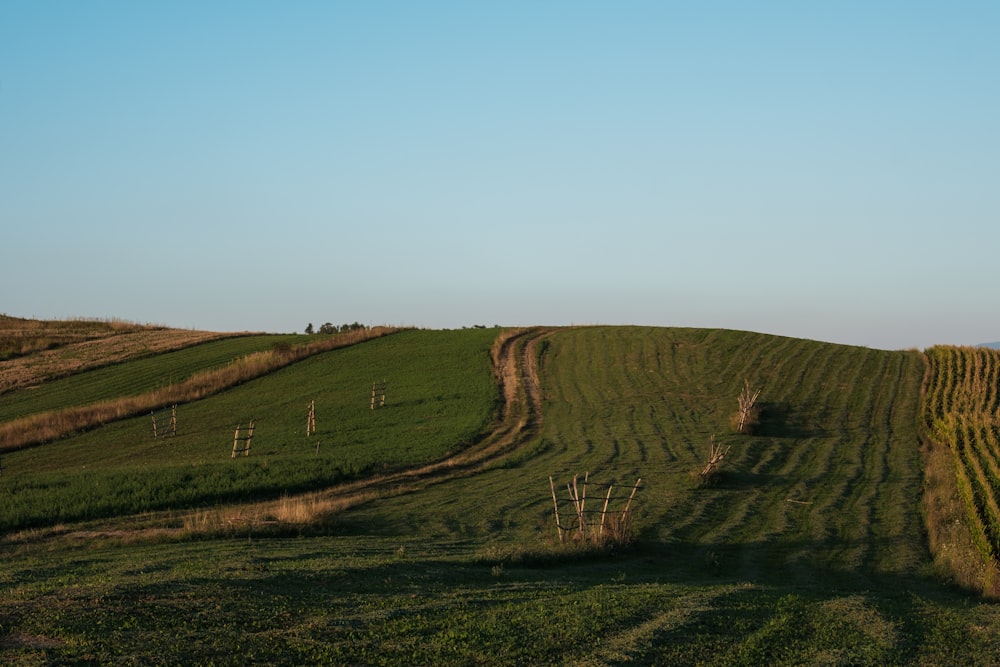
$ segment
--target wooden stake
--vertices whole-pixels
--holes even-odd
[[[236,458],[238,449],[238,445],[240,438],[240,423],[235,428],[233,448],[231,458]]]
[[[572,483],[571,496],[574,503],[578,519],[578,531],[581,537],[584,537],[586,529],[586,523],[583,511],[583,506],[578,488],[578,476],[574,475]]]
[[[563,543],[563,531],[560,523],[558,507],[558,503],[552,476],[549,477],[554,507],[555,522],[560,543]]]
[[[738,402],[740,409],[740,414],[738,431],[742,433],[744,428],[745,423],[761,391],[760,387],[755,392],[751,393],[749,381],[745,378],[745,386],[738,398]]]
[[[605,523],[605,519],[607,514],[607,510],[612,493],[613,485],[609,485],[607,494],[605,502],[602,510],[601,517],[601,522],[600,526],[599,535],[603,536],[603,532]]]
[[[641,483],[641,478],[638,478],[636,483],[632,490],[622,514],[623,518],[628,514],[630,507],[632,501]]]

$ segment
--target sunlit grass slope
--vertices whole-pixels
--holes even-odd
[[[4,456],[5,477],[0,489],[0,525],[5,529],[160,509],[203,506],[225,501],[258,499],[321,487],[356,475],[434,460],[472,440],[490,426],[498,394],[490,366],[489,349],[498,332],[494,330],[467,330],[451,332],[407,331],[310,358],[207,399],[177,407],[177,436],[153,440],[149,416],[123,420],[82,434]],[[246,427],[251,419],[256,422],[250,457],[231,458],[235,426]],[[371,384],[386,381],[386,406],[370,410]],[[307,405],[315,400],[317,433],[306,437]],[[160,364],[153,376],[169,372]],[[146,362],[131,362],[144,370]]]
[[[548,446],[544,456],[532,463],[562,478],[589,470],[592,477],[626,480],[642,477],[647,486],[642,495],[639,526],[648,540],[694,548],[719,569],[755,578],[766,573],[788,578],[815,576],[816,567],[850,576],[868,572],[910,572],[926,560],[919,504],[922,481],[917,415],[924,366],[919,353],[883,351],[717,329],[576,329],[553,337],[543,365],[547,401],[543,436]],[[752,436],[734,434],[729,424],[745,379],[760,389],[761,421]],[[707,460],[711,437],[731,449],[722,466],[723,480],[713,488],[694,488],[690,476]]]
[[[942,583],[928,556],[921,515],[923,479],[918,427],[925,362],[918,352],[889,352],[732,331],[627,327],[557,329],[538,345],[543,413],[534,437],[488,469],[354,507],[324,525],[329,534],[282,539],[248,525],[240,538],[151,543],[59,539],[0,542],[0,657],[37,663],[236,664],[913,665],[994,665],[1000,652],[999,609]],[[496,397],[486,364],[492,331],[403,333],[319,357],[182,411],[175,450],[160,451],[145,439],[142,419],[66,441],[61,462],[38,447],[3,459],[69,479],[88,476],[95,466],[123,472],[144,465],[170,476],[172,460],[193,471],[269,471],[288,463],[284,476],[362,441],[361,460],[379,463],[387,451],[410,461],[404,443],[426,442],[425,453],[446,451],[480,428]],[[560,486],[589,471],[592,482],[643,483],[634,503],[638,541],[633,548],[594,556],[557,546],[548,476]],[[760,389],[761,421],[751,435],[732,434],[729,422],[745,380]],[[246,460],[227,461],[233,420],[258,418],[261,449]],[[713,437],[729,449],[718,485],[704,487],[694,483]],[[305,404],[315,396],[321,442],[319,459],[304,436]],[[387,408],[396,402],[398,413],[368,411],[370,382],[388,380]],[[400,374],[396,360],[429,354],[419,373]],[[458,376],[474,384],[456,390]]]
[[[917,428],[924,363],[917,352],[891,352],[750,333],[716,330],[610,327],[567,329],[550,336],[542,346],[541,385],[544,396],[544,416],[539,439],[494,471],[405,502],[442,522],[438,529],[446,537],[448,524],[485,539],[544,540],[556,538],[548,476],[563,490],[574,474],[602,483],[629,484],[643,480],[636,502],[637,527],[646,543],[680,546],[683,554],[739,576],[813,577],[818,568],[850,578],[872,573],[911,572],[928,563],[921,514],[922,466]],[[760,388],[761,422],[752,435],[735,434],[729,423],[745,380]],[[699,489],[693,477],[708,458],[711,438],[730,448],[719,485]],[[471,505],[482,497],[490,500],[473,513]]]
[[[352,579],[372,582],[364,591],[331,573],[326,591],[341,609],[307,634],[318,642],[309,646],[334,660],[365,662],[375,656],[389,663],[604,664],[987,664],[997,647],[991,632],[997,614],[942,586],[928,555],[921,516],[922,473],[917,423],[924,363],[920,353],[881,351],[748,333],[697,329],[579,328],[553,333],[540,352],[544,415],[538,439],[487,472],[360,508],[343,517],[342,528],[359,535],[330,542],[339,554],[328,562],[337,570],[347,558]],[[639,542],[634,552],[593,560],[558,555],[548,477],[562,484],[588,471],[593,482],[644,483],[636,501]],[[728,424],[744,379],[761,388],[762,419],[754,435],[733,435]],[[731,448],[719,485],[702,489],[691,478],[707,458],[711,435]],[[308,648],[290,635],[284,649],[293,655]],[[272,562],[293,582],[295,565]]]

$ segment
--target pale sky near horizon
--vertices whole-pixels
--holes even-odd
[[[996,259],[1000,241],[1000,2],[668,2],[509,1],[499,2],[144,2],[0,0],[0,312],[22,317],[111,317],[211,330],[302,331],[307,324],[356,322],[442,328],[481,325],[625,324],[730,328],[890,349],[1000,341]]]

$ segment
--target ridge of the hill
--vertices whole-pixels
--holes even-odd
[[[146,325],[120,320],[30,320],[0,315],[0,395],[16,390],[36,386],[46,381],[85,371],[224,338],[247,335],[243,332],[216,332],[173,328],[157,325]]]

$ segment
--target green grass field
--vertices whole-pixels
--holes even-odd
[[[489,365],[489,348],[497,332],[474,331],[453,333],[404,332],[354,347],[320,354],[207,399],[177,407],[177,435],[153,439],[149,415],[124,420],[73,437],[3,456],[7,477],[0,491],[0,528],[6,530],[164,509],[198,507],[237,500],[253,500],[319,488],[362,474],[439,459],[482,433],[488,427],[497,398]],[[231,458],[235,426],[246,425],[255,419],[252,456]],[[387,381],[386,406],[374,411],[369,408],[372,380]],[[305,431],[308,404],[315,401],[317,432],[307,438]],[[152,359],[117,367],[114,374],[124,376],[132,364],[144,372]],[[234,350],[236,340],[205,345]],[[159,359],[154,376],[166,372],[165,362]],[[206,363],[219,363],[217,355],[200,355]],[[105,392],[115,391],[116,384],[104,382]]]
[[[80,373],[47,382],[33,389],[0,395],[0,422],[43,412],[127,396],[137,395],[183,381],[197,372],[221,367],[242,356],[284,344],[289,345],[304,340],[304,335],[260,335],[222,339],[189,347],[183,349]]]
[[[499,391],[488,359],[497,330],[408,331],[322,354],[179,409],[177,437],[152,441],[145,415],[2,457],[3,539],[0,550],[0,659],[13,664],[760,664],[912,665],[994,664],[1000,651],[998,608],[955,585],[931,555],[925,524],[922,385],[927,365],[921,352],[889,352],[734,331],[629,327],[555,329],[536,347],[541,411],[517,448],[486,464],[355,504],[312,528],[241,525],[220,533],[131,531],[136,512],[197,508],[281,496],[445,458],[483,437],[497,417]],[[596,550],[558,543],[549,478],[562,499],[573,476],[589,474],[595,499],[599,483],[625,488],[643,479],[634,501],[634,543]],[[760,389],[760,419],[750,434],[736,434],[730,423],[745,381]],[[230,459],[233,427],[254,417],[258,428],[250,458]],[[713,439],[729,450],[714,486],[696,483]],[[386,408],[369,410],[371,382],[387,380]],[[305,437],[306,405],[316,400],[318,434]]]

